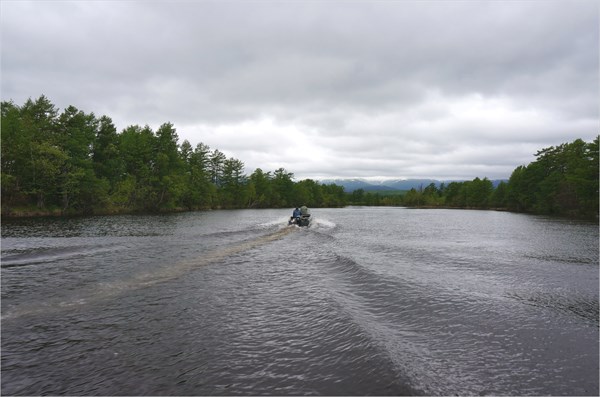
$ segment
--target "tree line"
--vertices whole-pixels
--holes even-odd
[[[591,142],[586,142],[580,139],[543,149],[536,153],[536,160],[526,166],[522,165],[515,169],[507,182],[502,181],[495,188],[489,179],[477,177],[471,181],[443,183],[439,186],[433,183],[423,188],[413,189],[402,195],[389,195],[378,193],[371,193],[359,190],[350,194],[349,201],[354,204],[369,205],[396,205],[418,207],[448,207],[452,208],[503,209],[511,211],[598,219],[599,205],[599,136]]]
[[[345,205],[344,187],[333,185],[326,186],[309,179],[295,182],[293,174],[282,168],[266,172],[257,168],[249,177],[244,172],[244,163],[202,143],[193,147],[187,140],[179,145],[177,131],[171,123],[164,123],[155,132],[148,126],[131,125],[119,133],[108,116],[99,117],[70,106],[60,112],[44,95],[35,100],[29,99],[21,107],[5,100],[1,105],[1,177],[2,211],[4,215],[18,214],[35,208],[43,213],[78,214],[168,211],[225,208],[272,208],[304,205],[315,207]]]
[[[312,207],[334,207],[348,205],[382,205],[427,207],[492,208],[523,212],[598,218],[598,153],[599,139],[587,143],[580,139],[540,150],[533,163],[515,168],[509,180],[495,187],[487,178],[438,185],[433,184],[396,195],[366,192],[361,189],[347,194],[342,186],[321,184],[311,179],[294,182],[294,175],[283,168],[266,172],[259,168],[248,176],[244,172],[244,163],[202,143],[193,146],[186,140],[179,144],[176,130],[172,123],[164,123],[155,132],[148,126],[130,125],[119,133],[109,116],[98,117],[70,106],[61,112],[43,95],[35,100],[29,99],[21,107],[5,100],[1,104],[1,187],[3,215],[16,215],[36,209],[42,213],[81,214],[148,212],[226,208],[283,208],[304,205]]]

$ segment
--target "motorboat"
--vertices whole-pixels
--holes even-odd
[[[301,227],[305,226],[309,226],[311,221],[311,217],[309,209],[305,206],[300,207],[296,209],[288,222],[288,225],[296,225]]]
[[[298,217],[291,217],[289,221],[288,220],[288,225],[296,225],[302,227],[306,226],[306,227],[310,225],[311,219],[311,215],[309,214],[303,214]]]

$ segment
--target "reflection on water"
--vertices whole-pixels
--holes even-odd
[[[128,216],[2,221],[2,393],[14,395],[48,394],[213,395],[266,394],[274,395],[527,394],[598,395],[598,226],[592,224],[500,212],[357,208],[313,210],[314,221],[309,228],[287,227],[288,210],[217,211],[153,216]]]

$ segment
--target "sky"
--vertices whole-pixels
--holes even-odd
[[[85,112],[110,116],[119,131],[131,125],[148,125],[155,130],[166,121],[175,124],[180,143],[205,144],[245,163],[247,175],[259,168],[266,172],[282,168],[294,174],[296,180],[341,178],[396,179],[428,178],[441,180],[482,178],[507,179],[516,167],[534,161],[537,150],[582,138],[589,143],[599,132],[599,2],[594,0],[450,1],[369,0],[209,1],[43,1],[1,0],[0,5],[1,39],[1,99],[20,105],[43,94],[61,110],[71,105]]]

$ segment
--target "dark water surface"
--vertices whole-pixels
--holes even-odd
[[[1,391],[3,395],[67,394],[72,395],[391,395],[408,394],[599,395],[598,224],[489,211],[423,210],[396,208],[314,209],[311,228],[286,227],[289,210],[251,210],[203,212],[150,216],[122,216],[61,219],[11,220],[2,221],[2,268]]]

